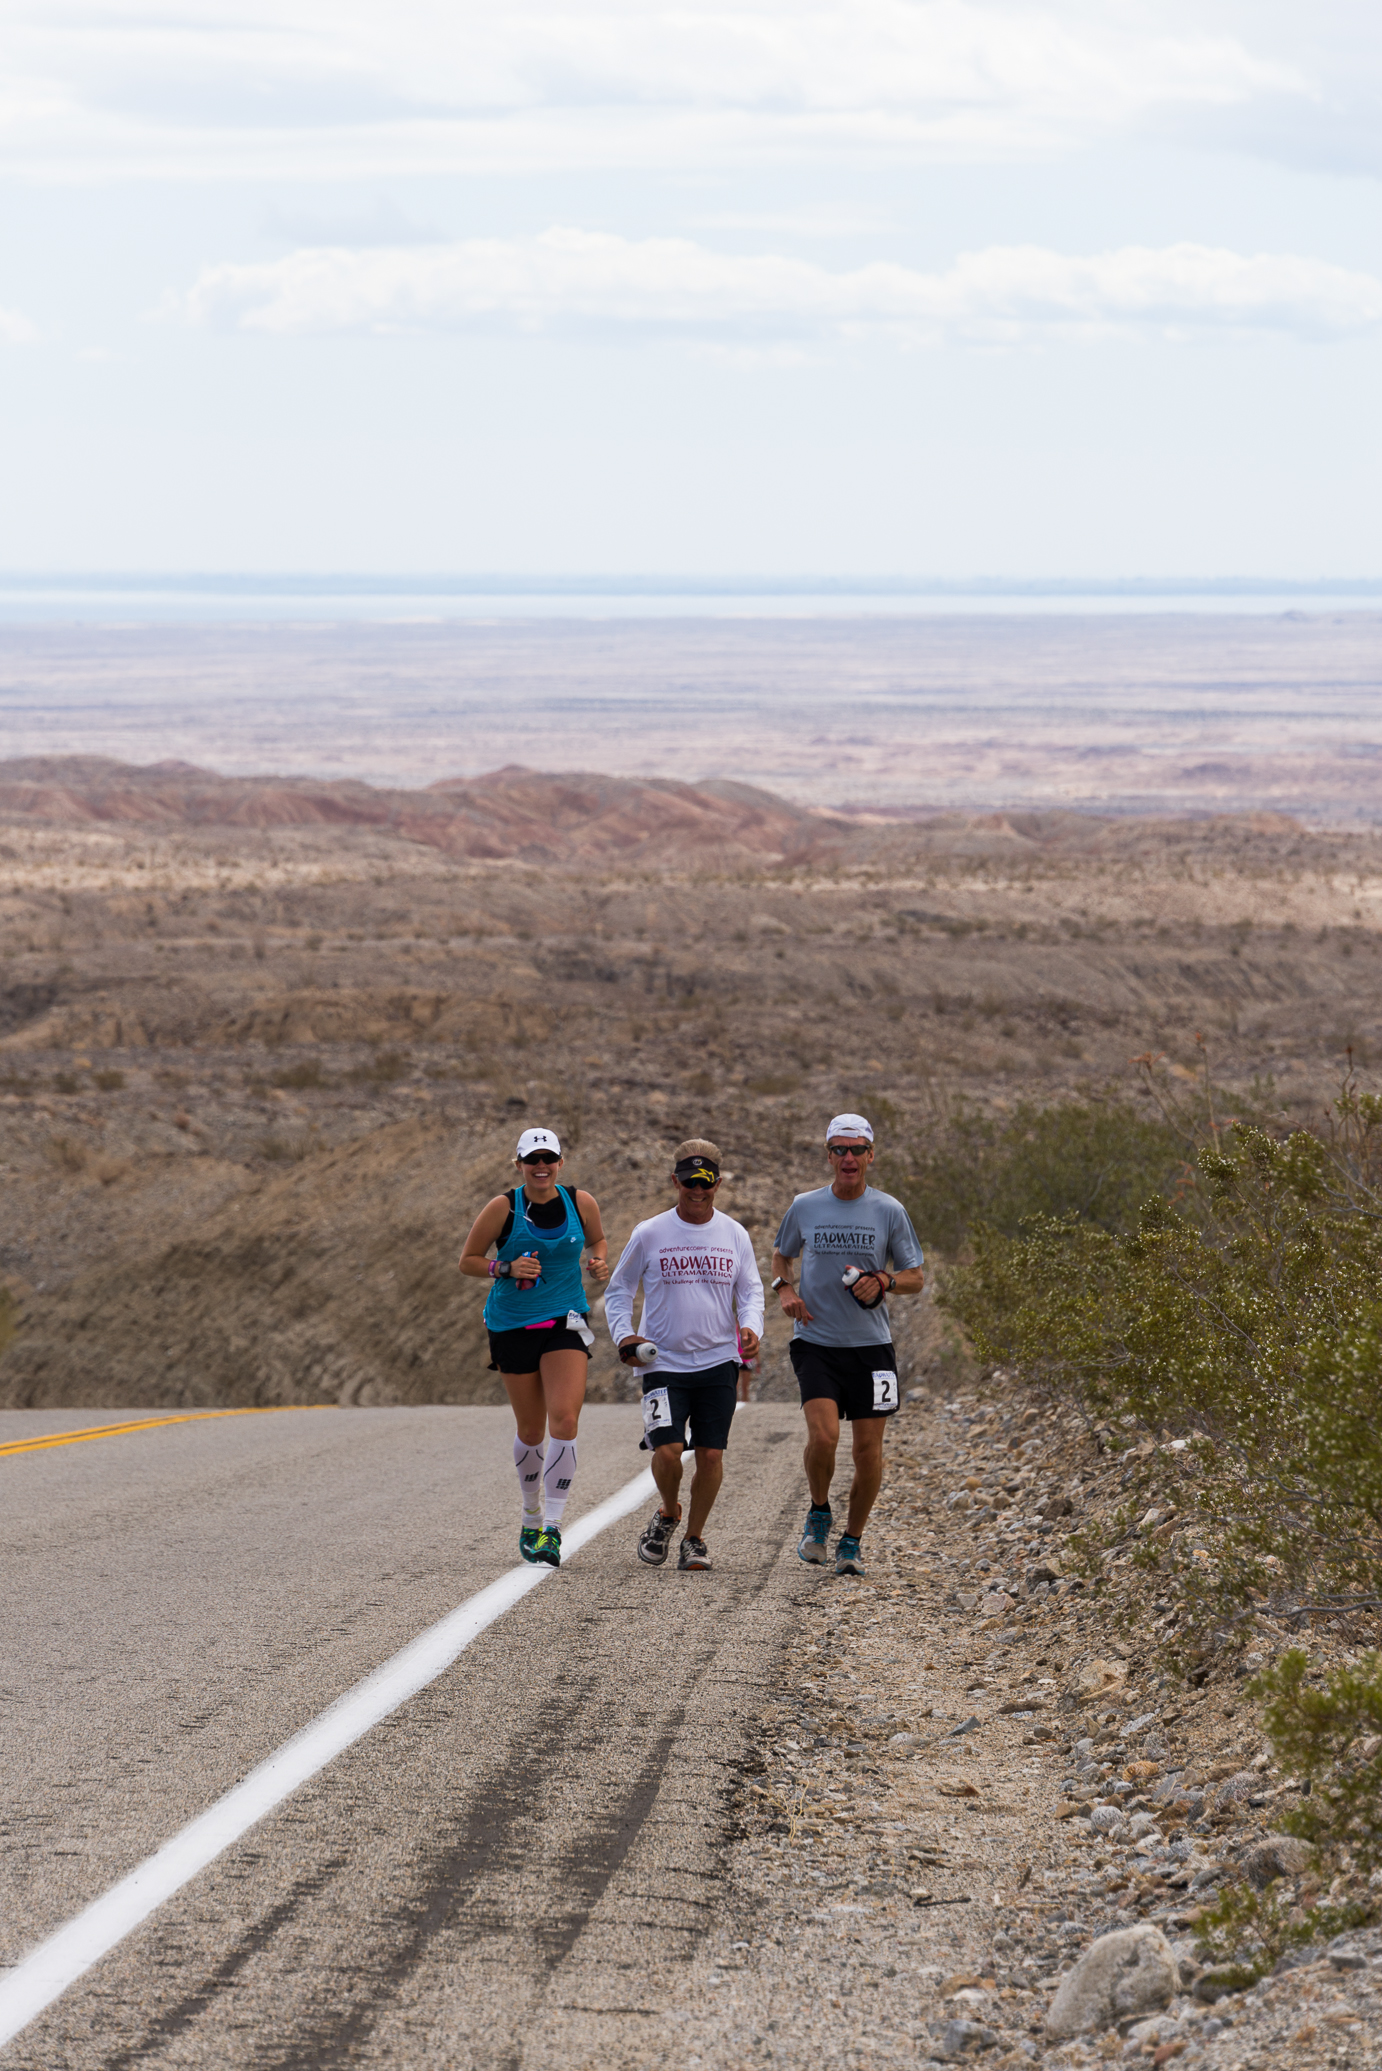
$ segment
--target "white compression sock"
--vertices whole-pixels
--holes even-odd
[[[545,1443],[535,1447],[526,1445],[519,1437],[514,1438],[513,1455],[522,1495],[524,1525],[539,1526],[542,1520],[542,1482],[545,1454]]]
[[[549,1526],[560,1524],[575,1475],[577,1463],[577,1441],[557,1441],[553,1439],[549,1441],[543,1475],[543,1483],[545,1503],[545,1523]]]

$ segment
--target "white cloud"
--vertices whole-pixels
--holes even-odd
[[[35,342],[40,336],[38,327],[20,313],[0,308],[0,343],[23,344]]]
[[[124,0],[91,0],[70,14],[55,0],[12,0],[0,37],[0,163],[64,178],[101,173],[343,177],[493,167],[702,164],[825,150],[946,158],[1010,158],[1047,154],[1170,120],[1317,104],[1319,53],[1254,47],[1252,17],[1233,27],[1230,0],[1034,0],[504,0],[280,0],[260,13],[220,0],[167,0],[155,13]]]
[[[1328,340],[1369,333],[1382,326],[1382,280],[1288,253],[1247,255],[1187,243],[1159,249],[1132,246],[1081,258],[1029,245],[994,247],[962,255],[944,272],[928,273],[890,262],[836,272],[793,256],[725,254],[679,238],[632,239],[559,226],[533,238],[388,249],[306,248],[273,263],[211,267],[164,311],[195,323],[279,335],[460,331],[657,333],[736,346],[884,335],[908,345],[948,339],[1008,345],[1044,335],[1108,336],[1270,331]]]

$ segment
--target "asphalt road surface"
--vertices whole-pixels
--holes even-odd
[[[193,2065],[315,2071],[335,2066],[540,2068],[642,2062],[679,1967],[712,1913],[746,1718],[763,1696],[809,1575],[792,1553],[803,1503],[799,1411],[756,1403],[738,1416],[709,1540],[717,1567],[707,1575],[643,1568],[633,1555],[644,1507],[613,1525],[490,1625],[447,1669],[226,1850],[0,2051],[2,2064],[74,2071]],[[296,1411],[164,1424],[121,1436],[7,1454],[14,1441],[127,1420],[78,1412],[0,1413],[4,1772],[0,1963],[15,1965],[422,1630],[517,1565],[517,1505],[507,1410],[440,1408]],[[640,1472],[638,1409],[589,1407],[569,1525]]]

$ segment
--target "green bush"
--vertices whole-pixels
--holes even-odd
[[[1192,1529],[1166,1546],[1142,1546],[1138,1558],[1163,1573],[1192,1629],[1217,1625],[1219,1638],[1264,1599],[1290,1612],[1307,1600],[1330,1609],[1369,1609],[1382,1591],[1382,1423],[1377,1414],[1382,1372],[1382,1100],[1359,1095],[1349,1080],[1335,1104],[1328,1136],[1297,1131],[1281,1139],[1250,1123],[1217,1126],[1211,1104],[1202,1112],[1203,1143],[1178,1210],[1159,1198],[1145,1205],[1134,1229],[1117,1234],[1074,1216],[1034,1219],[1014,1238],[992,1225],[975,1230],[971,1258],[951,1275],[942,1299],[968,1330],[981,1357],[1013,1363],[1031,1378],[1076,1397],[1088,1412],[1184,1436],[1185,1454],[1156,1456],[1143,1470],[1138,1493],[1159,1484]]]
[[[938,1115],[926,1139],[905,1161],[885,1161],[881,1177],[904,1202],[926,1246],[947,1256],[958,1255],[976,1225],[1013,1237],[1033,1217],[1069,1218],[1112,1233],[1131,1227],[1148,1196],[1175,1191],[1182,1182],[1187,1150],[1179,1132],[1163,1117],[1143,1115],[1125,1102],[1069,1102],[1042,1109],[1023,1103],[1010,1116],[997,1117],[961,1105]]]
[[[1365,1878],[1382,1866],[1382,1655],[1369,1651],[1353,1666],[1335,1670],[1319,1688],[1306,1682],[1310,1662],[1304,1652],[1294,1648],[1250,1686],[1252,1695],[1268,1698],[1263,1722],[1280,1762],[1301,1778],[1309,1792],[1283,1822],[1284,1828],[1326,1851],[1346,1850],[1354,1870]]]

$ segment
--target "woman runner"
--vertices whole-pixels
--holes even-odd
[[[588,1192],[559,1185],[557,1176],[564,1162],[557,1135],[538,1127],[521,1134],[514,1159],[523,1184],[488,1201],[469,1232],[459,1263],[461,1273],[494,1282],[484,1308],[493,1370],[500,1373],[516,1418],[514,1457],[522,1495],[520,1554],[525,1561],[561,1565],[561,1521],[577,1468],[577,1422],[585,1394],[589,1350],[594,1338],[587,1323],[588,1305],[581,1278],[581,1249],[590,1246],[585,1268],[598,1283],[608,1279],[607,1247],[598,1204]]]

